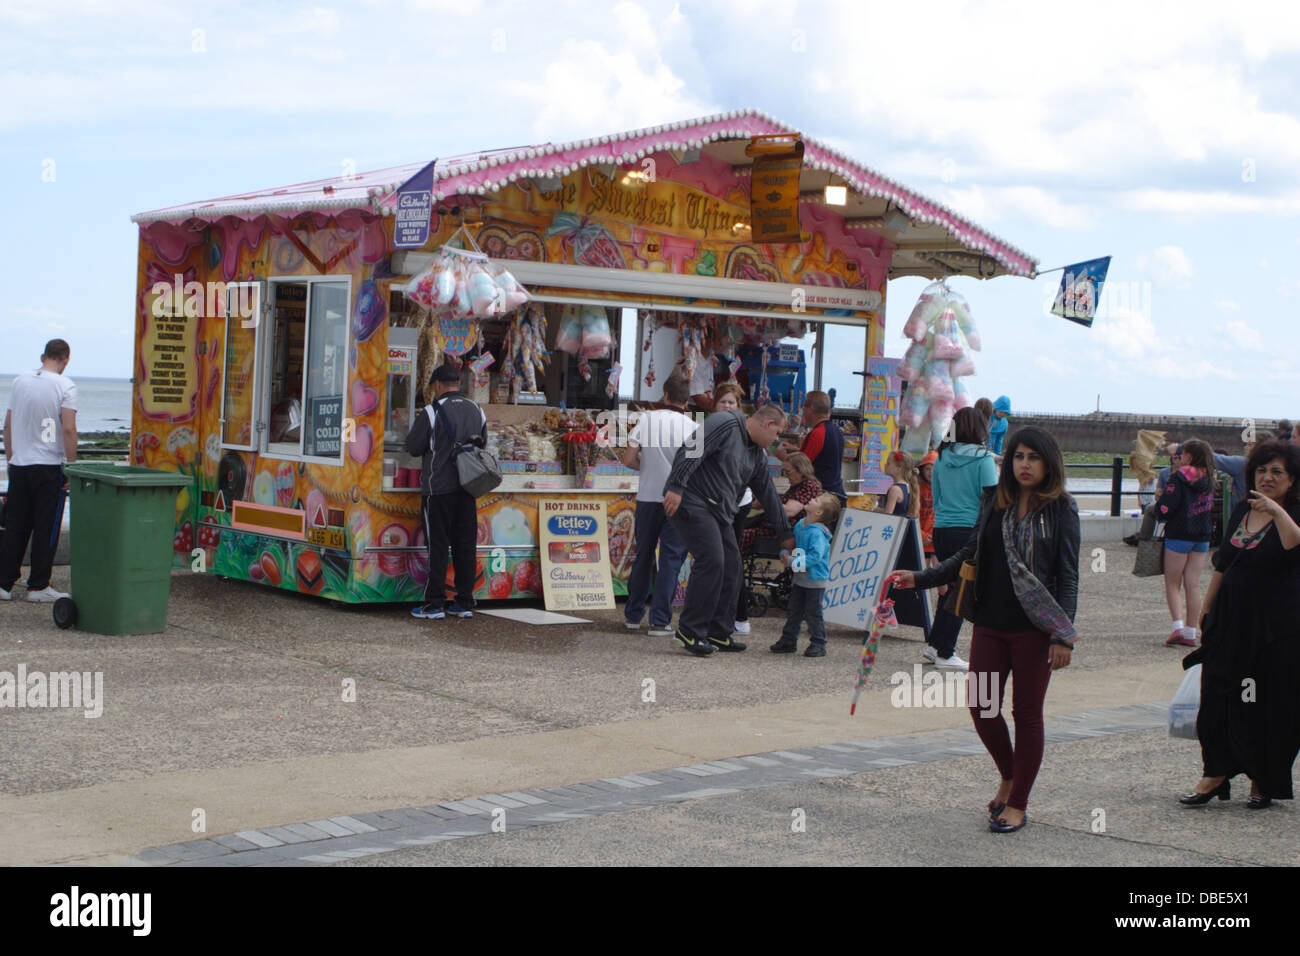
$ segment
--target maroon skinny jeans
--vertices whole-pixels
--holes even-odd
[[[1051,670],[1048,656],[1050,644],[1047,633],[1036,630],[1014,630],[976,626],[973,632],[969,668],[973,687],[990,688],[996,708],[985,706],[991,702],[972,699],[971,713],[977,733],[996,764],[1003,779],[1014,781],[1007,806],[1026,810],[1029,795],[1042,761],[1044,750],[1044,728],[1043,707]],[[1014,751],[1007,725],[1000,711],[1008,674],[1013,677],[1012,712],[1016,730],[1016,743]],[[990,717],[986,712],[993,709],[997,712]],[[976,675],[987,674],[993,675],[982,679]]]

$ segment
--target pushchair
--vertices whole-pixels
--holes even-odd
[[[780,545],[776,537],[759,535],[754,538],[751,548],[742,553],[742,586],[747,594],[749,617],[762,617],[771,605],[783,610],[787,607],[793,581],[793,573],[780,564]],[[762,515],[750,519],[750,527],[763,523]],[[768,591],[765,596],[760,588]]]

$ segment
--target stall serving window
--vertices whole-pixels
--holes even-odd
[[[223,446],[257,451],[275,457],[340,464],[344,453],[350,279],[271,279],[266,292],[268,308],[262,311],[263,319],[250,330],[233,310],[228,308],[222,429]]]

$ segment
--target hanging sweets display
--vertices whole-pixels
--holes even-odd
[[[456,235],[463,235],[471,249],[461,249],[445,243],[438,251],[429,266],[414,278],[408,295],[419,305],[432,311],[448,310],[453,318],[482,318],[505,315],[518,309],[530,300],[528,293],[506,269],[491,262],[462,228]]]
[[[936,281],[923,291],[903,328],[904,335],[912,340],[897,374],[910,384],[897,420],[907,429],[902,445],[903,450],[915,455],[924,455],[932,445],[941,441],[956,410],[971,405],[970,391],[963,379],[976,371],[970,351],[979,351],[982,343],[965,298],[949,289],[943,281]]]

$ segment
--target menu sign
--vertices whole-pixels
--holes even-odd
[[[545,605],[548,610],[611,609],[615,608],[608,546],[609,538],[605,500],[583,500],[567,497],[559,499],[541,499],[538,520],[540,534],[542,579]]]
[[[803,242],[799,211],[799,185],[804,147],[801,138],[785,135],[754,137],[746,148],[746,154],[753,157],[750,197],[752,240],[759,243]]]
[[[337,457],[341,455],[342,445],[343,395],[310,398],[308,402],[307,429],[305,440],[304,454],[308,456]]]
[[[197,411],[199,376],[197,341],[200,316],[186,315],[183,304],[174,308],[152,291],[145,295],[144,331],[140,341],[138,357],[140,384],[139,399],[143,416],[150,419],[180,422],[190,420]]]

